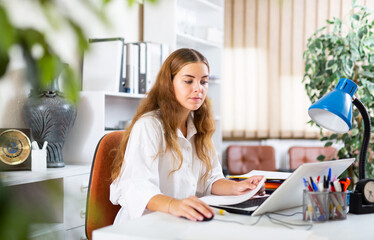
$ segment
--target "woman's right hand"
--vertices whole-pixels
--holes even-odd
[[[212,208],[211,208],[205,203],[195,196],[191,196],[189,197],[184,199],[178,200],[180,199],[174,199],[170,202],[169,207],[169,213],[175,216],[182,217],[184,217],[190,220],[195,221],[201,221],[204,219],[204,215],[206,218],[210,218],[214,216],[214,212]]]

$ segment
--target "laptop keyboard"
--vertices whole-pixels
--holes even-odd
[[[247,208],[261,205],[269,196],[262,196],[264,197],[259,197],[248,199],[248,200],[238,204],[229,205],[225,205],[227,206],[239,208]]]

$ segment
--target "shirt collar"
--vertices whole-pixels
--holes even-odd
[[[193,113],[191,112],[188,117],[187,122],[187,135],[186,139],[189,140],[190,140],[190,138],[194,136],[197,132],[197,130],[194,124],[193,119]],[[181,131],[180,130],[179,128],[178,131],[178,137],[180,137],[185,138]]]

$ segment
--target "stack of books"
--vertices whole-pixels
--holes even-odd
[[[163,62],[169,54],[169,50],[167,46],[163,44],[150,42],[136,42],[126,43],[124,38],[98,38],[94,39],[89,39],[89,50],[84,54],[83,71],[83,84],[82,89],[86,91],[97,91],[124,92],[134,94],[145,94],[151,89]]]
[[[230,175],[226,177],[227,179],[239,181],[244,180],[252,176],[258,175],[262,175],[266,177],[265,186],[265,190],[266,194],[270,194],[274,192],[291,174],[292,173],[284,172],[270,171],[266,171],[252,170],[252,171],[246,174],[240,175]]]

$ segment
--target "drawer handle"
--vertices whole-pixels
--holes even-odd
[[[86,214],[85,210],[81,210],[80,213],[80,217],[83,219],[85,219],[85,214]]]
[[[80,187],[80,189],[82,193],[86,193],[88,189],[88,183],[83,183]]]

